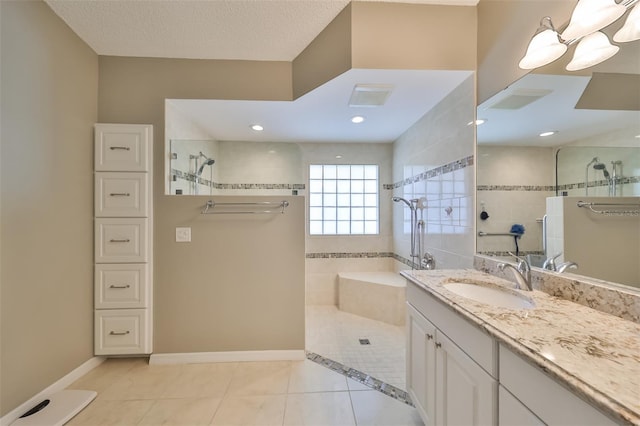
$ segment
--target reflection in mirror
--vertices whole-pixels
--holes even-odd
[[[175,195],[292,195],[296,190],[304,189],[302,163],[302,154],[299,146],[295,143],[265,143],[257,142],[198,140],[183,140],[171,139],[170,144],[170,154],[169,193]]]
[[[590,76],[529,74],[478,107],[478,119],[485,119],[486,123],[477,127],[477,183],[478,223],[477,251],[482,254],[510,258],[509,252],[527,256],[536,267],[583,275],[621,284],[640,287],[640,187],[640,114],[638,107],[639,80],[636,74],[595,74]],[[514,225],[524,225],[524,234],[519,237],[512,232]],[[592,207],[578,207],[578,201],[600,204]],[[542,132],[551,132],[548,137],[540,137]],[[603,82],[610,88],[603,92]],[[548,261],[558,255],[553,262]]]

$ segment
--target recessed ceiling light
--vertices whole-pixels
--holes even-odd
[[[640,138],[640,134],[639,134],[634,137],[636,138]]]
[[[540,137],[546,137],[551,136],[559,132],[557,131],[548,131],[539,134]]]
[[[365,121],[365,118],[362,116],[353,116],[351,120],[352,122],[357,124],[361,123]]]
[[[262,126],[258,124],[255,124],[251,126],[251,129],[255,131],[262,131],[264,130],[263,126]]]
[[[337,159],[341,159],[342,157],[342,155],[336,155],[335,158]]]
[[[473,121],[471,121],[467,123],[467,125],[471,125],[475,124],[477,126],[481,125],[487,122],[488,120],[489,119],[484,119],[480,118]]]

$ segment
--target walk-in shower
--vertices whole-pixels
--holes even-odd
[[[192,184],[192,194],[197,195],[198,193],[198,180],[206,166],[212,166],[215,162],[215,160],[210,158],[204,154],[201,150],[198,155],[189,155],[190,160],[194,160],[194,164],[193,171],[194,178]],[[203,160],[200,165],[199,162],[202,158]]]

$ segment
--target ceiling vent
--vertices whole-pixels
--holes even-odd
[[[510,95],[504,98],[491,106],[490,109],[516,110],[520,109],[545,96],[553,92],[552,90],[540,89],[517,89]]]
[[[376,107],[384,105],[390,94],[393,89],[393,85],[383,84],[356,84],[352,92],[349,102],[349,107]]]

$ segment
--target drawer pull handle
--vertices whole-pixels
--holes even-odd
[[[427,334],[426,336],[428,340],[432,340],[434,336],[431,334]]]
[[[130,332],[128,329],[127,331],[121,332],[110,331],[110,333],[108,334],[116,336],[117,335],[126,335],[130,334]]]
[[[442,344],[438,342],[435,344],[436,348],[441,348],[442,346]]]
[[[124,196],[129,197],[130,195],[130,193],[110,193],[109,195],[112,197],[120,196]]]
[[[126,289],[130,288],[130,285],[128,284],[124,285],[110,285],[110,287],[108,288],[115,289]]]
[[[118,146],[112,146],[111,145],[110,150],[123,150],[130,151],[130,147]]]
[[[130,239],[111,239],[110,242],[113,243],[129,243],[130,241]]]

